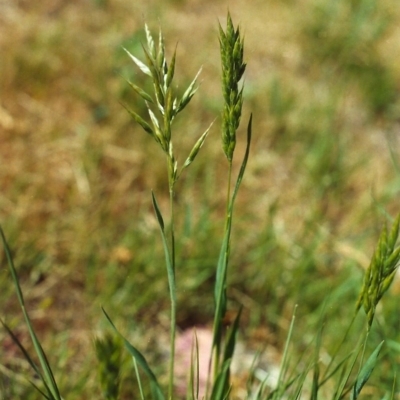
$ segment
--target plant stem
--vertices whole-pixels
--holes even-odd
[[[230,219],[230,203],[231,189],[231,185],[232,167],[232,161],[229,161],[228,181],[227,195],[226,204],[226,223],[225,227],[227,228],[229,217]]]
[[[171,247],[171,261],[174,283],[173,288],[170,287],[171,293],[171,301],[170,336],[170,355],[169,378],[169,383],[168,398],[173,399],[174,377],[175,346],[176,330],[176,294],[175,281],[176,283],[175,274],[175,245],[174,222],[174,196],[175,192],[174,189],[175,181],[174,177],[170,173],[169,178],[170,223]]]
[[[229,161],[228,182],[226,202],[225,227],[224,232],[224,237],[230,227],[231,211],[232,211],[230,206],[231,202],[231,187],[232,165],[232,160]],[[213,356],[214,360],[213,364],[214,372],[214,383],[217,378],[220,368],[221,344],[222,344],[220,339],[216,344],[214,349]],[[228,245],[226,251],[226,255],[225,259],[227,265],[228,263],[230,249],[229,242],[228,238]],[[224,292],[226,289],[226,284],[227,274],[226,276],[227,267],[225,270],[225,275],[223,279],[224,283]],[[220,325],[220,330],[222,333],[222,325],[224,321],[220,320],[215,322]],[[216,329],[216,327],[213,328]]]

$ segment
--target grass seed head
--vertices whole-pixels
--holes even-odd
[[[177,162],[174,155],[172,141],[172,124],[177,114],[181,112],[188,104],[198,89],[197,82],[198,77],[201,71],[200,69],[179,100],[174,94],[172,83],[175,74],[176,48],[170,63],[168,64],[166,60],[164,38],[161,30],[159,31],[158,46],[155,42],[147,25],[145,26],[146,40],[146,45],[142,45],[145,58],[145,62],[141,61],[125,49],[131,59],[141,71],[152,79],[154,93],[153,97],[142,89],[133,83],[128,81],[128,83],[135,92],[144,100],[148,113],[151,125],[135,112],[125,107],[134,119],[146,132],[150,134],[161,147],[167,158],[169,182],[172,188],[179,176]],[[209,129],[198,139],[180,171],[180,172],[193,162],[203,144]],[[237,110],[232,109],[236,116]]]
[[[239,83],[247,65],[243,62],[244,44],[240,34],[240,28],[235,29],[231,18],[228,12],[226,32],[219,25],[219,33],[220,49],[222,65],[222,88],[224,100],[223,120],[222,129],[222,139],[223,149],[228,160],[232,161],[234,151],[236,143],[236,132],[239,127],[242,109],[243,97],[243,87],[239,90]]]
[[[400,220],[400,213],[392,226],[391,230],[389,234],[386,225],[382,230],[376,249],[369,266],[365,274],[363,283],[356,306],[357,312],[362,305],[367,315],[368,323],[368,329],[371,327],[374,317],[377,305],[393,281],[395,274],[400,262],[400,245],[396,249],[396,244],[398,240]]]

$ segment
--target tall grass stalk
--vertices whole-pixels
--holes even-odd
[[[239,27],[235,29],[231,18],[228,12],[225,32],[219,24],[219,36],[222,71],[222,90],[224,102],[222,121],[222,147],[228,162],[228,173],[226,207],[224,239],[222,245],[216,273],[215,294],[215,309],[213,329],[213,338],[212,347],[214,378],[215,383],[222,365],[228,359],[221,360],[221,352],[223,328],[223,319],[227,309],[227,298],[226,294],[228,266],[230,249],[230,241],[234,203],[246,166],[249,154],[252,129],[252,118],[250,118],[247,130],[247,145],[245,154],[239,174],[237,178],[233,194],[231,196],[232,167],[233,157],[236,144],[236,133],[240,124],[243,100],[243,85],[240,89],[240,82],[245,71],[246,65],[243,60],[244,50],[244,44]]]
[[[129,112],[147,133],[151,135],[160,146],[166,158],[169,193],[169,236],[165,230],[164,219],[154,193],[152,193],[152,202],[161,233],[165,256],[170,296],[171,309],[170,314],[170,354],[168,399],[173,398],[176,327],[176,266],[174,205],[175,201],[175,185],[182,171],[193,162],[204,142],[212,125],[202,134],[194,145],[182,167],[178,172],[178,164],[175,157],[172,136],[172,127],[174,119],[187,105],[197,90],[196,83],[200,70],[180,99],[176,98],[172,84],[175,70],[176,48],[170,63],[168,63],[165,54],[164,38],[160,29],[157,48],[146,24],[146,44],[143,48],[146,61],[142,62],[126,50],[130,57],[140,70],[152,79],[154,90],[154,96],[148,94],[133,83],[129,82],[130,86],[144,99],[150,119],[151,125],[135,112],[126,107]]]

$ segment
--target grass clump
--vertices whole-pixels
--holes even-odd
[[[95,338],[94,346],[96,352],[96,356],[99,362],[99,379],[103,394],[104,400],[116,400],[119,398],[120,376],[121,365],[122,359],[121,355],[122,351],[122,345],[119,339],[113,335],[108,334],[103,338]]]
[[[99,364],[101,390],[105,399],[118,399],[121,392],[121,342],[132,358],[134,373],[138,382],[138,390],[133,396],[143,399],[150,398],[159,400],[176,398],[175,388],[177,317],[179,310],[177,299],[180,269],[176,245],[176,229],[177,183],[182,174],[195,160],[209,133],[211,125],[198,138],[192,146],[183,164],[179,164],[175,151],[176,137],[174,124],[176,117],[184,111],[197,91],[198,73],[181,96],[176,94],[174,88],[176,49],[169,63],[167,59],[163,34],[159,32],[157,45],[147,25],[145,31],[146,43],[143,47],[145,62],[126,50],[129,58],[151,81],[153,90],[152,94],[129,80],[128,84],[143,101],[147,116],[125,106],[131,116],[147,134],[151,136],[160,147],[165,158],[168,183],[169,205],[168,218],[158,202],[156,193],[151,192],[151,199],[163,246],[170,301],[170,328],[167,389],[163,384],[153,367],[137,346],[120,333],[109,313],[102,309],[115,335],[95,340],[95,349]],[[293,360],[292,353],[293,339],[296,329],[294,312],[291,321],[282,356],[277,380],[271,385],[266,378],[260,379],[255,377],[255,370],[251,371],[246,399],[298,399],[306,396],[311,399],[326,398],[337,400],[349,395],[352,400],[359,398],[362,390],[370,378],[383,348],[383,342],[379,340],[378,345],[369,343],[371,329],[379,302],[393,280],[400,258],[398,242],[400,217],[398,217],[389,233],[384,229],[367,273],[356,306],[357,312],[363,307],[367,315],[367,331],[359,331],[354,318],[326,365],[320,361],[323,348],[325,311],[321,312],[317,333],[309,345],[314,347],[309,358],[304,350],[300,361]],[[226,183],[226,200],[222,241],[215,271],[214,290],[214,314],[207,385],[201,393],[199,385],[199,346],[195,333],[191,351],[191,363],[188,372],[187,400],[204,398],[218,400],[236,397],[232,379],[232,367],[242,313],[241,306],[227,326],[225,319],[229,310],[228,303],[229,276],[231,257],[231,242],[234,207],[249,159],[252,136],[252,115],[248,120],[245,150],[236,177],[233,177],[237,134],[242,116],[243,90],[241,83],[246,67],[244,60],[244,42],[239,28],[235,28],[229,13],[225,29],[219,25],[219,37],[222,66],[222,90],[224,102],[222,113],[222,149],[228,164]],[[1,232],[5,253],[18,298],[40,366],[36,364],[31,356],[6,323],[2,324],[20,349],[40,380],[42,387],[34,384],[40,395],[48,399],[61,399],[61,393],[45,353],[36,334],[27,311],[10,251],[2,230]],[[342,345],[355,338],[349,334],[355,330],[356,342],[350,354],[341,355]],[[146,381],[140,376],[143,372],[146,376]]]

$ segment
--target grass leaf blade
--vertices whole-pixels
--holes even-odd
[[[102,311],[110,324],[114,330],[123,341],[125,347],[128,351],[135,359],[140,366],[146,374],[150,380],[150,383],[152,390],[156,395],[155,400],[165,400],[155,375],[149,366],[145,358],[140,351],[136,348],[120,333],[103,307],[102,306]]]
[[[252,121],[253,117],[251,113],[249,120],[247,128],[247,138],[245,154],[242,162],[241,166],[236,183],[233,194],[232,205],[233,206],[234,201],[238,192],[240,185],[242,181],[247,164],[249,156],[252,136]]]
[[[52,399],[61,400],[61,396],[53,374],[52,370],[42,347],[37,337],[26,309],[22,292],[16,270],[12,258],[10,249],[7,242],[2,228],[0,226],[0,232],[6,257],[17,294],[18,299],[21,307],[28,330],[41,366],[44,374],[40,374],[43,383],[51,393]]]
[[[367,361],[362,368],[357,377],[355,384],[354,384],[352,393],[351,400],[356,400],[358,397],[363,387],[368,380],[372,372],[376,365],[379,354],[384,343],[384,341],[382,341],[370,356]]]

